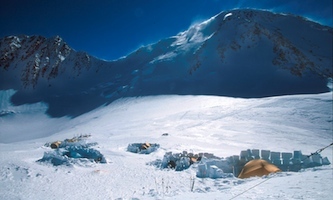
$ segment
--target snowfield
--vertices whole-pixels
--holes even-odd
[[[255,177],[247,179],[241,179],[231,176],[215,179],[196,177],[197,165],[192,165],[188,170],[178,171],[158,168],[150,163],[162,158],[166,152],[208,152],[220,157],[226,157],[239,154],[241,150],[256,148],[282,152],[291,152],[299,150],[308,155],[332,143],[332,92],[320,94],[302,95],[293,95],[250,99],[210,96],[155,96],[121,99],[73,119],[67,117],[51,118],[44,114],[48,106],[42,103],[12,107],[9,100],[14,91],[1,91],[0,113],[0,199],[153,199],[331,199],[333,195],[333,180],[332,165],[311,168],[297,172],[282,172],[265,177]],[[35,162],[42,158],[45,152],[56,151],[45,145],[47,143],[88,134],[92,135],[86,139],[85,143],[97,143],[93,148],[102,153],[107,163],[97,163],[82,159],[69,166],[63,165],[55,166],[46,162]],[[127,146],[132,143],[143,143],[146,142],[159,144],[160,148],[150,154],[136,154],[127,151]],[[332,145],[321,152],[321,155],[333,161]],[[193,190],[191,185],[194,181]]]

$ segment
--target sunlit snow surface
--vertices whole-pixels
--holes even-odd
[[[0,199],[229,199],[233,198],[238,199],[330,199],[333,195],[332,165],[308,169],[300,172],[284,172],[277,174],[265,182],[237,197],[237,195],[266,179],[264,178],[239,179],[232,177],[216,179],[203,179],[195,178],[195,165],[184,171],[162,170],[147,164],[163,157],[166,152],[208,152],[220,157],[239,155],[240,151],[253,148],[289,152],[300,150],[306,155],[332,143],[332,93],[308,95],[299,95],[249,99],[208,96],[158,96],[121,99],[107,106],[101,107],[91,112],[73,119],[68,118],[52,119],[44,114],[47,105],[41,104],[24,105],[19,107],[14,107],[5,102],[11,94],[7,92],[5,96],[2,92],[1,110],[4,114],[0,118]],[[107,164],[87,163],[79,163],[72,166],[55,166],[37,162],[46,152],[52,150],[45,143],[72,138],[84,134],[92,134],[86,141],[99,143],[94,147],[106,157]],[[160,149],[150,154],[136,154],[126,151],[128,144],[147,142],[160,144]],[[332,146],[320,153],[323,157],[327,156],[332,163]],[[194,186],[191,192],[191,178],[194,178]],[[168,132],[167,136],[161,135]]]

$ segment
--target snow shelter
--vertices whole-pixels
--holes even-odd
[[[245,164],[241,172],[238,177],[239,178],[247,178],[255,176],[263,176],[272,173],[280,172],[281,170],[276,166],[264,160],[260,159],[254,159],[256,160],[252,160]]]
[[[128,151],[134,153],[145,154],[149,154],[157,150],[160,146],[159,144],[155,144],[146,142],[144,143],[133,143],[128,145],[127,150]]]

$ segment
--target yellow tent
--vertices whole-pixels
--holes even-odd
[[[254,160],[252,160],[245,164],[241,172],[238,177],[239,178],[247,178],[255,176],[262,176],[281,171],[278,167],[264,160],[258,159]]]

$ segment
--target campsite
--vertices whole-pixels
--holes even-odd
[[[186,151],[179,153],[166,152],[163,158],[147,164],[151,164],[161,169],[166,169],[178,171],[186,170],[194,165],[197,169],[196,176],[199,178],[211,178],[236,177],[241,178],[260,177],[283,171],[287,172],[292,171],[297,172],[302,169],[315,167],[331,164],[327,157],[323,158],[318,151],[309,155],[302,155],[301,151],[295,151],[291,153],[270,152],[269,150],[262,150],[260,154],[258,149],[249,149],[240,152],[240,155],[235,155],[224,158],[220,158],[211,153],[189,153]],[[43,158],[36,162],[44,162],[53,164],[55,166],[64,165],[68,166],[77,163],[77,160],[82,161],[82,159],[97,163],[106,163],[105,157],[97,150],[90,148],[98,143],[87,143],[83,141],[92,135],[82,135],[74,138],[45,144],[46,146],[56,150],[53,152],[45,152]],[[156,151],[160,148],[160,144],[150,144],[148,141],[143,143],[133,143],[128,145],[127,151],[139,154],[150,154]],[[329,148],[333,143],[328,146]]]
[[[333,74],[332,61],[333,57],[332,0],[278,0],[274,1],[238,0],[70,0],[3,0],[0,9],[0,200],[207,200],[331,200],[333,196]]]
[[[7,107],[15,113],[1,118],[1,137],[4,143],[0,143],[1,153],[0,182],[2,199],[44,199],[46,194],[50,199],[57,199],[59,192],[67,199],[161,199],[259,199],[285,199],[329,199],[332,195],[332,177],[332,152],[331,146],[321,151],[319,155],[312,155],[308,162],[305,158],[330,144],[331,136],[331,124],[332,106],[332,92],[314,95],[292,95],[255,99],[203,96],[158,96],[123,99],[74,119],[63,118],[55,119],[48,118],[44,113],[45,107],[41,104],[17,107]],[[231,160],[254,160],[259,158],[266,159],[283,171],[266,175],[247,178],[237,178],[229,164]],[[81,150],[102,154],[105,162],[97,162],[92,158],[84,158],[80,156]],[[169,160],[180,157],[177,163],[188,162],[193,156],[197,161],[178,169],[168,166]],[[294,165],[284,168],[285,159],[290,164],[294,159],[303,161],[303,167],[292,171]],[[146,143],[157,148],[148,154],[128,151],[132,149],[150,150],[143,147]],[[17,134],[24,132],[13,125],[19,120],[33,135]],[[49,158],[61,158],[63,164],[54,166]],[[60,141],[59,149],[51,147],[52,142]],[[80,148],[67,146],[65,141]],[[17,133],[16,139],[9,136]],[[39,189],[33,190],[37,184]],[[36,162],[44,158],[43,162]]]

